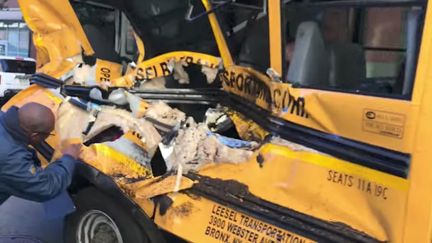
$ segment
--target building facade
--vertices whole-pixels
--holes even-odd
[[[35,51],[32,45],[31,37],[31,33],[24,21],[18,5],[17,0],[11,0],[5,1],[3,0],[3,6],[0,10],[0,56],[30,57],[35,57]]]

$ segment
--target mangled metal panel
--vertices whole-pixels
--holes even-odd
[[[83,50],[86,55],[92,55],[94,52],[68,0],[63,0],[49,1],[43,0],[19,0],[18,2],[26,22],[33,33],[33,42],[37,51],[37,66],[40,67],[40,71],[57,78],[61,76],[72,69],[77,63],[81,61],[81,54]]]

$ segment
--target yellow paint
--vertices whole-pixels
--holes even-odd
[[[268,3],[269,25],[269,34],[270,56],[270,65],[279,75],[283,75],[282,64],[282,35],[281,30],[282,32],[281,21],[281,0],[269,0]]]
[[[155,207],[156,207],[155,203],[152,200],[148,199],[142,199],[132,198],[132,200],[134,200],[144,212],[147,215],[151,218],[153,216]]]
[[[200,170],[200,174],[211,177],[237,181],[246,185],[251,193],[265,200],[315,217],[327,221],[345,223],[358,230],[366,233],[380,240],[389,240],[393,242],[401,242],[401,229],[403,229],[408,185],[408,181],[403,179],[323,155],[310,152],[294,151],[286,147],[271,145],[266,145],[258,152],[265,159],[261,168],[254,157],[248,162],[236,165],[228,163],[208,166]],[[371,191],[367,190],[370,184]]]
[[[234,124],[235,128],[239,135],[243,140],[254,141],[263,141],[265,138],[269,133],[257,124],[251,120],[248,119],[243,115],[237,112],[230,112],[229,115],[231,119]]]
[[[159,226],[166,230],[176,232],[179,236],[192,242],[289,242],[299,242],[310,243],[315,241],[278,227],[232,209],[232,208],[207,200],[201,197],[197,198],[193,198],[183,194],[171,194],[170,198],[174,200],[173,204],[167,211],[165,215],[156,214],[155,221]],[[254,222],[259,226],[255,227],[248,222]],[[193,224],[193,230],[190,229]],[[272,232],[278,232],[273,235]]]
[[[81,54],[82,49],[88,55],[94,54],[94,52],[68,0],[58,0],[54,1],[46,0],[18,0],[21,11],[26,22],[33,33],[33,41],[37,51],[38,61],[38,66],[43,65],[39,71],[58,78],[72,69],[76,64],[72,61],[67,59]]]
[[[143,61],[145,57],[145,47],[143,42],[139,36],[134,31],[133,33],[134,35],[137,47],[139,53],[138,60],[135,61],[138,63],[139,63]]]
[[[221,64],[221,59],[217,57],[210,55],[201,53],[185,51],[176,51],[167,53],[161,55],[138,63],[135,70],[121,77],[114,80],[111,85],[114,86],[132,87],[135,83],[135,81],[141,82],[159,77],[163,77],[173,74],[173,69],[170,65],[170,61],[183,62],[189,64],[197,64],[213,68],[218,68]]]
[[[230,66],[234,64],[232,57],[223,33],[215,14],[211,12],[208,16],[209,21],[212,28],[213,34],[215,38],[221,56],[223,61],[224,66],[226,67]],[[207,11],[208,11],[212,8],[211,4],[209,0],[201,0],[206,10]]]
[[[305,127],[412,155],[408,180],[400,178],[326,155],[307,151],[295,151],[287,147],[269,144],[262,146],[250,160],[239,164],[222,163],[209,165],[200,170],[200,174],[225,180],[235,180],[247,186],[252,194],[271,203],[298,211],[326,221],[343,223],[383,241],[396,242],[430,242],[432,234],[432,195],[429,188],[432,183],[430,156],[432,129],[430,122],[432,118],[432,72],[431,68],[432,44],[432,6],[428,5],[412,101],[398,100],[300,88],[295,88],[288,84],[272,82],[269,77],[252,69],[235,66],[215,13],[208,16],[226,71],[220,75],[225,90],[255,103],[278,117]],[[93,51],[68,1],[28,0],[19,0],[24,18],[34,33],[33,37],[37,52],[39,71],[58,78],[72,69],[80,59],[81,51],[91,56]],[[165,215],[160,215],[158,209],[155,221],[160,227],[193,242],[211,242],[215,239],[205,235],[214,208],[221,206],[203,197],[194,197],[182,192],[171,194],[173,182],[171,177],[165,184],[149,180],[140,181],[137,187],[127,192],[140,196],[131,198],[149,215],[153,215],[155,204],[148,198],[165,192],[174,202]],[[148,79],[170,75],[160,64],[173,60],[179,61],[188,56],[192,58],[191,62],[218,68],[222,60],[209,55],[187,52],[172,52],[144,61],[145,53],[144,43],[136,37],[140,56],[137,69],[122,77],[115,75],[109,78],[113,86],[132,87],[137,76]],[[82,156],[86,162],[111,176],[119,172],[132,178],[143,177],[151,178],[151,172],[130,158],[103,144],[95,144],[83,149]],[[280,0],[269,0],[270,62],[273,69],[282,74],[282,50]],[[6,110],[12,105],[20,106],[31,101],[41,103],[56,111],[62,99],[46,89],[33,85],[10,100],[1,110]],[[367,114],[371,111],[380,116],[381,121],[388,121],[388,126],[382,127],[367,120]],[[119,74],[120,65],[98,60],[98,71],[107,66]],[[248,79],[259,84],[258,92],[251,92],[242,81]],[[48,139],[49,144],[57,149],[57,137]],[[143,143],[125,134],[126,138],[143,147]],[[206,10],[212,9],[209,0],[202,0]],[[188,180],[180,189],[186,189],[192,185]],[[235,119],[238,126],[244,126],[242,119]],[[262,137],[267,133],[259,128],[257,133]],[[265,161],[260,165],[257,161],[258,154]],[[98,72],[98,79],[107,78]],[[299,106],[293,108],[290,99]]]
[[[150,179],[130,184],[123,186],[134,193],[134,198],[139,199],[149,199],[160,195],[169,193],[175,191],[176,181],[176,175],[165,177],[157,177]],[[179,190],[183,190],[191,187],[195,183],[188,178],[182,176],[179,182]]]
[[[37,85],[31,85],[30,87],[20,92],[9,100],[1,109],[5,111],[11,107],[11,106],[15,106],[20,107],[25,104],[29,102],[35,102],[46,106],[53,110],[55,115],[58,107],[62,100],[62,99],[54,94],[49,90]]]
[[[129,71],[126,75],[125,75],[115,79],[111,81],[110,86],[113,87],[124,87],[128,88],[133,87],[134,83],[135,85],[136,70],[137,69]]]
[[[288,121],[324,132],[402,152],[409,153],[413,151],[413,133],[416,123],[414,119],[418,113],[418,107],[409,101],[343,93],[300,88],[293,88],[291,84],[274,82],[267,76],[252,69],[238,66],[230,66],[220,76],[224,90],[242,97],[269,111],[274,115]],[[367,111],[373,111],[378,114],[387,114],[390,118],[394,117],[403,119],[396,121],[388,120],[390,129],[400,129],[395,134],[389,134],[384,130],[368,127],[370,122],[366,116]],[[254,91],[254,87],[259,87],[258,91]]]
[[[126,175],[131,178],[147,177],[151,177],[151,171],[141,165],[137,162],[127,156],[108,146],[104,144],[93,144],[88,147],[83,147],[83,151],[80,156],[80,158],[89,164],[95,167],[102,172],[109,175]]]
[[[259,106],[265,109],[271,109],[271,104],[267,101],[271,94],[270,90],[265,89],[272,84],[269,77],[251,68],[247,67],[235,66],[235,65],[226,68],[219,76],[223,86],[224,90],[230,92],[246,99],[254,102]],[[257,80],[256,85],[252,84],[253,80]],[[245,90],[239,91],[239,86]],[[251,88],[254,87],[255,89]]]
[[[414,85],[413,102],[413,106],[418,106],[419,111],[415,119],[416,123],[413,126],[414,133],[413,146],[413,150],[409,177],[410,181],[410,186],[409,197],[406,212],[406,220],[404,226],[404,242],[431,242],[432,238],[432,195],[430,192],[430,186],[432,183],[432,177],[429,171],[432,171],[431,155],[432,139],[432,129],[431,125],[432,117],[432,86],[430,81],[432,77],[432,14],[432,4],[427,4],[427,10],[422,38],[417,70]]]
[[[301,158],[302,162],[313,164],[322,167],[322,168],[333,169],[340,172],[350,174],[348,173],[352,173],[360,175],[364,178],[399,190],[406,191],[408,190],[408,183],[404,179],[372,169],[365,167],[360,166],[352,163],[347,163],[339,159],[323,154],[316,153],[312,152],[298,151],[293,151],[279,145],[267,144],[260,151],[265,154],[269,154],[281,156],[285,158],[294,160],[300,158]]]
[[[137,72],[136,74],[138,79],[141,77],[146,80],[170,75],[173,70],[169,70],[169,62],[172,60],[178,62],[182,61],[186,63],[191,63],[198,64],[209,67],[214,68],[218,68],[221,62],[220,58],[205,54],[201,53],[192,52],[184,51],[178,51],[174,52],[166,53],[148,60],[138,63],[137,68]]]
[[[100,59],[97,59],[96,64],[96,82],[99,84],[103,83],[107,83],[110,84],[113,80],[118,78],[122,76],[122,65],[118,63],[108,61]]]

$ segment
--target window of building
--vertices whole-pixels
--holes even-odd
[[[9,56],[15,56],[28,57],[30,53],[30,32],[26,24],[26,23],[18,21],[0,21],[0,55]]]

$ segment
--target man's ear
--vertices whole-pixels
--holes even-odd
[[[30,140],[33,141],[37,141],[39,138],[39,134],[37,133],[31,133],[30,136]]]

